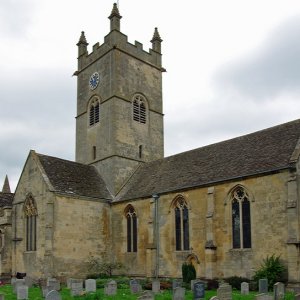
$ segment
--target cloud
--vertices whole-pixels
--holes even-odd
[[[288,20],[280,26],[275,29],[259,50],[253,54],[240,60],[225,66],[217,72],[213,82],[217,88],[230,94],[235,94],[244,97],[248,97],[255,101],[271,100],[283,93],[300,93],[300,20],[298,16]]]

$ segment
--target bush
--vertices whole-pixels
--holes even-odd
[[[189,283],[192,280],[196,279],[196,272],[195,267],[191,264],[183,263],[182,266],[182,272],[183,282]]]
[[[273,285],[277,282],[279,281],[284,282],[286,281],[285,275],[286,273],[286,269],[280,259],[280,256],[275,256],[274,253],[271,257],[267,256],[265,260],[264,258],[260,268],[255,272],[254,279],[255,281],[259,281],[259,279],[267,278],[268,280],[268,284],[270,289],[273,289]]]
[[[248,283],[251,281],[247,278],[236,276],[232,276],[224,279],[224,280],[232,286],[232,288],[239,290],[241,289],[241,284],[242,282],[246,282]]]

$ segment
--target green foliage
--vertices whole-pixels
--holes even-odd
[[[89,271],[90,271],[94,274],[99,274],[99,277],[104,278],[112,277],[114,271],[124,268],[123,264],[119,262],[110,262],[109,260],[105,261],[102,261],[98,258],[93,257],[95,256],[91,256],[88,261],[88,265]]]
[[[280,256],[275,256],[274,254],[266,257],[263,261],[260,268],[256,271],[254,276],[254,280],[259,281],[259,279],[267,278],[270,289],[272,289],[274,284],[279,281],[284,282],[286,281],[285,275],[286,273],[286,269],[280,259]]]
[[[249,284],[250,280],[249,279],[242,277],[236,276],[232,276],[230,277],[224,279],[224,280],[231,285],[233,289],[240,290],[241,286],[241,283],[244,282],[248,282]]]
[[[192,280],[196,279],[196,272],[195,268],[192,264],[184,263],[182,265],[182,272],[183,282],[188,283]]]

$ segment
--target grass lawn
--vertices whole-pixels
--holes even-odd
[[[89,300],[136,300],[138,296],[136,295],[131,295],[129,288],[119,289],[117,295],[113,296],[108,296],[104,295],[104,289],[98,289],[97,293],[93,293],[86,295],[75,297],[70,296],[70,290],[64,287],[61,291],[62,299],[65,300],[77,299],[78,300],[82,299]],[[11,285],[5,285],[0,287],[0,293],[5,294],[5,300],[16,300],[17,298],[15,294],[13,293]],[[29,289],[29,300],[43,300],[42,293],[40,288],[34,287]],[[238,291],[233,291],[233,300],[251,300],[255,299],[256,292],[252,292],[248,295],[241,295]],[[162,291],[160,294],[156,295],[155,300],[171,300],[172,296],[171,291],[167,290],[168,291]],[[209,300],[211,297],[216,295],[216,290],[210,291],[205,291],[205,300]],[[186,293],[185,300],[193,300],[193,294],[189,289]],[[287,293],[285,300],[294,300],[294,295]]]

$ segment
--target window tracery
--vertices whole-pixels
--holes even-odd
[[[37,223],[37,214],[38,216],[36,205],[34,200],[32,196],[30,195],[29,195],[26,200],[24,206],[24,212],[26,219],[26,251],[35,251],[36,249],[36,235],[37,229],[36,231]]]
[[[93,98],[90,104],[89,109],[89,125],[92,126],[98,123],[99,123],[100,119],[100,102],[98,98]]]
[[[126,208],[125,212],[125,216],[127,220],[127,252],[137,252],[137,215],[135,209],[133,208],[134,207],[130,205]]]
[[[134,99],[133,100],[133,120],[143,124],[146,124],[146,102],[145,98],[141,95],[135,95]]]

